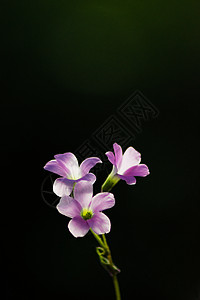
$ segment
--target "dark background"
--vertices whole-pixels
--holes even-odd
[[[3,182],[2,186],[1,239],[3,244],[1,257],[3,278],[1,292],[3,299],[82,299],[114,299],[112,281],[99,264],[95,252],[96,242],[90,234],[83,238],[75,239],[67,230],[68,219],[45,204],[41,196],[41,185],[47,174],[43,169],[44,164],[56,154],[75,150],[122,104],[133,91],[139,89],[160,112],[158,117],[143,124],[141,133],[136,136],[133,146],[142,153],[142,161],[149,166],[151,174],[143,179],[139,178],[135,186],[128,186],[122,181],[115,187],[116,207],[106,212],[112,222],[112,230],[108,237],[114,260],[122,271],[119,277],[122,299],[187,300],[200,299],[200,249],[199,158],[198,144],[199,132],[199,62],[200,40],[199,1],[87,1],[2,1],[1,66],[1,161]],[[100,176],[97,185],[103,183]]]

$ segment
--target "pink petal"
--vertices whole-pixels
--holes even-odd
[[[44,167],[44,169],[59,175],[62,176],[66,176],[66,170],[61,166],[60,166],[56,160],[52,160],[48,162],[47,163]]]
[[[107,192],[103,192],[95,195],[92,199],[90,207],[91,208],[93,212],[97,212],[102,211],[109,208],[113,207],[115,205],[115,201],[114,196],[112,193]]]
[[[72,218],[76,216],[79,216],[82,208],[81,207],[79,203],[74,199],[71,197],[67,196],[63,196],[60,200],[60,201],[56,207],[60,213],[68,217]]]
[[[139,164],[141,160],[141,154],[132,147],[128,147],[123,156],[121,165],[118,171],[118,175],[119,174],[123,175],[124,172],[131,167],[132,167]]]
[[[120,179],[125,180],[127,184],[131,185],[136,184],[136,178],[134,176],[130,176],[118,175],[120,178]]]
[[[73,180],[70,180],[66,178],[59,178],[55,180],[53,186],[53,191],[57,196],[61,197],[67,195],[67,196],[71,194],[73,188],[74,182]]]
[[[87,220],[88,223],[93,231],[97,234],[102,234],[110,232],[111,226],[110,220],[109,219],[105,214],[101,212],[98,212],[94,214],[94,215],[91,219]]]
[[[96,176],[92,173],[89,173],[87,174],[78,180],[79,181],[83,180],[88,181],[90,181],[93,185],[96,180]]]
[[[69,230],[75,238],[76,237],[82,237],[86,235],[89,230],[90,227],[88,223],[80,216],[76,216],[69,222],[68,226]]]
[[[114,165],[115,165],[115,157],[113,153],[114,152],[109,151],[105,153],[108,158],[109,161]]]
[[[83,208],[86,207],[88,207],[90,202],[92,198],[93,192],[93,186],[92,182],[83,180],[77,182],[74,189],[74,198],[80,203]]]
[[[64,165],[68,171],[68,175],[70,178],[71,179],[77,179],[81,177],[80,167],[79,167],[77,158],[76,157],[73,153],[69,152],[66,153],[53,156],[55,157],[57,161],[60,165]]]
[[[134,166],[125,171],[123,175],[126,176],[139,176],[144,177],[148,175],[149,175],[150,172],[149,171],[148,167],[144,164],[140,164],[136,166]]]
[[[70,167],[75,165],[78,166],[78,161],[76,157],[73,153],[69,152],[62,154],[58,154],[54,156],[57,159],[55,160],[59,160],[63,162],[64,164],[69,166]]]
[[[65,176],[63,177],[71,177],[71,172],[66,166],[62,160],[58,159],[56,161],[59,166],[65,171]]]
[[[92,168],[98,163],[102,163],[102,161],[97,157],[91,157],[86,159],[81,163],[80,168],[82,173],[82,177],[83,176],[89,172],[91,168]]]
[[[121,146],[116,143],[113,144],[113,145],[115,156],[115,162],[118,169],[119,169],[122,161],[122,150]]]

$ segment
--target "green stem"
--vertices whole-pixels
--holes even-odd
[[[116,268],[113,263],[111,253],[108,245],[107,242],[105,234],[102,235],[103,240],[103,242],[101,238],[90,229],[94,236],[98,242],[103,248],[106,252],[107,253],[107,257],[110,263],[111,268],[112,266],[112,271],[115,267],[119,273],[120,270]],[[112,177],[112,173],[111,173],[103,184],[101,190],[101,192],[107,192],[111,190],[117,183],[120,179],[117,177]],[[116,273],[112,272],[113,282],[115,291],[116,299],[117,300],[121,300],[120,290],[118,281]]]
[[[105,248],[105,246],[100,237],[90,228],[90,232],[91,231],[95,238],[101,246],[101,247]]]
[[[114,267],[110,250],[109,246],[108,246],[105,234],[102,235],[103,239],[103,242],[102,239],[91,229],[90,229],[92,233],[98,242],[103,248],[106,252],[107,253],[107,257],[110,263],[110,266]],[[113,282],[116,296],[116,300],[121,300],[119,284],[118,282],[117,275],[113,273],[112,278],[113,276]]]
[[[117,277],[117,275],[113,275],[113,279],[114,289],[115,287],[116,300],[121,300],[120,289],[119,290],[119,285]]]
[[[74,188],[76,184],[76,181],[73,186],[72,192],[71,193],[71,197],[74,197]]]
[[[104,244],[108,252],[109,250],[110,252],[109,246],[108,246],[105,234],[102,234]]]

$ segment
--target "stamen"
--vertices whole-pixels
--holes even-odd
[[[83,208],[81,212],[81,217],[85,220],[91,219],[93,217],[93,213],[91,209],[85,208]]]

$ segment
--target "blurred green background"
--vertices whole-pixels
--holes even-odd
[[[98,263],[95,251],[96,243],[89,234],[83,239],[74,239],[67,230],[67,219],[45,205],[40,194],[41,185],[46,175],[43,166],[54,154],[74,151],[83,142],[125,101],[132,92],[138,89],[151,101],[160,112],[158,118],[143,124],[141,133],[136,136],[134,147],[142,153],[142,162],[149,166],[151,173],[146,179],[138,179],[136,186],[126,186],[122,181],[115,187],[116,207],[106,213],[111,217],[112,230],[108,238],[112,249],[114,260],[123,272],[119,276],[123,299],[193,300],[200,298],[200,238],[199,175],[198,171],[199,155],[198,141],[199,137],[199,61],[200,41],[199,37],[200,23],[199,13],[200,1],[70,1],[6,1],[2,1],[1,68],[1,148],[5,182],[3,188],[2,214],[3,236],[2,269],[6,299],[40,299],[45,298],[56,299],[115,299],[111,280]]]

